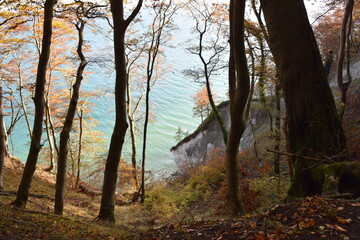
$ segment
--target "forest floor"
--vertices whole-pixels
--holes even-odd
[[[275,206],[271,209],[263,213],[252,215],[247,214],[242,218],[228,220],[197,222],[177,224],[169,224],[157,230],[150,231],[143,235],[141,239],[172,239],[176,240],[185,239],[212,239],[216,240],[233,239],[262,240],[289,239],[301,239],[305,240],[320,239],[360,239],[360,200],[333,200],[316,197],[312,197],[301,201]]]
[[[338,200],[313,197],[299,201],[275,206],[260,214],[247,214],[241,218],[232,219],[226,218],[214,221],[209,221],[169,223],[161,226],[156,226],[144,209],[139,205],[117,206],[117,220],[120,225],[113,225],[95,221],[95,217],[98,210],[99,202],[98,196],[93,197],[77,192],[73,189],[67,189],[67,195],[65,217],[52,214],[53,203],[52,194],[54,187],[53,183],[45,181],[41,178],[35,177],[33,184],[33,194],[29,199],[28,210],[15,208],[8,204],[15,198],[10,190],[8,195],[0,195],[0,239],[125,239],[217,239],[249,239],[260,240],[283,239],[360,239],[360,200]],[[6,169],[5,180],[11,183],[6,185],[7,189],[11,189],[11,185],[16,185],[21,176],[20,172],[10,169]]]

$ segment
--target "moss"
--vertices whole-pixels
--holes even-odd
[[[315,180],[317,184],[321,186],[321,194],[324,196],[333,196],[335,195],[349,193],[355,196],[360,195],[359,183],[360,183],[360,162],[337,162],[330,164],[324,164],[315,168],[311,172],[311,177]]]

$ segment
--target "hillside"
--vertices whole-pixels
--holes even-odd
[[[154,222],[150,220],[140,205],[117,206],[117,215],[118,224],[114,226],[94,221],[99,204],[99,197],[92,198],[84,194],[79,194],[74,189],[67,188],[67,206],[64,218],[51,213],[53,203],[51,199],[54,189],[54,185],[38,177],[34,178],[32,193],[39,196],[30,196],[28,210],[18,209],[13,208],[8,205],[15,197],[0,195],[0,239],[131,239],[263,239],[356,239],[360,234],[360,200],[332,200],[315,197],[287,204],[275,206],[271,209],[260,214],[248,214],[242,218],[230,220],[226,218],[216,221],[169,222],[162,227],[152,230]],[[20,179],[21,174],[17,170],[6,168],[6,183],[12,182],[5,187],[9,190],[14,189]]]
[[[224,191],[225,171],[220,151],[219,155],[214,154],[213,159],[207,165],[196,168],[186,176],[163,180],[150,186],[149,195],[144,205],[137,204],[116,206],[116,226],[94,221],[99,211],[100,197],[96,192],[88,192],[67,186],[66,191],[64,217],[52,214],[54,204],[55,180],[55,175],[37,169],[32,184],[31,193],[26,210],[16,209],[9,205],[15,198],[16,191],[22,175],[23,164],[18,160],[7,161],[4,174],[4,181],[5,191],[0,193],[0,239],[308,239],[357,239],[360,234],[360,200],[337,200],[315,197],[287,204],[281,204],[281,200],[286,192],[287,178],[281,180],[283,184],[280,191],[276,181],[265,177],[253,182],[259,187],[254,190],[251,186],[251,179],[245,181],[247,185],[243,186],[245,206],[248,213],[242,218],[229,220],[224,205]],[[348,97],[349,101],[344,120],[344,126],[347,136],[350,156],[354,161],[359,159],[360,140],[359,117],[359,104],[360,82],[357,78],[351,86]],[[243,153],[242,161],[248,159],[244,164],[255,166],[257,162],[252,162],[253,156]],[[259,171],[264,172],[263,167],[257,167]],[[92,189],[84,183],[85,188]],[[273,191],[277,192],[274,197]],[[265,209],[270,206],[270,210]]]
[[[206,165],[193,170],[187,177],[175,177],[152,184],[144,205],[137,204],[116,206],[116,226],[94,221],[99,211],[100,196],[91,192],[86,193],[82,190],[67,186],[66,191],[64,217],[52,214],[54,204],[55,180],[55,175],[37,169],[32,185],[31,193],[26,210],[16,209],[9,205],[15,198],[16,191],[22,175],[22,164],[18,160],[8,161],[5,168],[4,179],[5,191],[0,194],[0,239],[308,239],[357,239],[360,234],[360,200],[325,199],[318,197],[309,198],[291,203],[281,204],[281,194],[286,192],[286,183],[276,196],[267,195],[261,191],[270,192],[275,191],[278,187],[272,185],[271,178],[263,178],[254,183],[262,185],[258,190],[244,189],[245,193],[244,199],[248,214],[243,218],[230,220],[226,215],[223,196],[224,186],[224,166],[221,161],[221,157],[214,155],[214,160]],[[347,135],[350,157],[354,160],[359,160],[359,104],[360,82],[356,78],[349,91],[349,101],[344,120],[344,127]],[[248,159],[247,165],[251,163],[251,156],[243,155],[244,159]],[[270,206],[270,210],[265,209]]]

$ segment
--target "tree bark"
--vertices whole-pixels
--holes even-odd
[[[115,82],[115,105],[116,115],[115,124],[111,139],[104,175],[103,189],[101,201],[100,211],[98,216],[98,220],[113,222],[115,222],[114,210],[115,208],[115,193],[117,178],[117,173],[126,132],[128,127],[126,105],[126,77],[125,44],[125,32],[128,26],[138,13],[141,7],[143,1],[139,0],[136,7],[129,17],[125,21],[124,17],[123,0],[110,0],[114,29],[114,42],[115,64],[116,77]]]
[[[68,143],[72,126],[74,119],[76,113],[80,90],[81,82],[83,78],[83,73],[86,66],[87,62],[83,54],[82,49],[84,41],[83,38],[83,32],[85,25],[85,21],[79,21],[81,22],[75,25],[78,31],[78,36],[79,38],[77,50],[78,55],[81,61],[77,70],[76,80],[74,84],[71,98],[67,112],[63,128],[60,134],[60,144],[58,157],[57,168],[56,182],[55,203],[54,213],[61,215],[63,214],[64,200],[64,193],[66,178],[66,169],[68,154]]]
[[[237,158],[238,150],[241,137],[245,129],[244,111],[247,103],[250,86],[250,79],[247,64],[244,41],[244,22],[245,0],[230,0],[230,61],[233,65],[234,69],[230,68],[229,73],[230,113],[231,125],[227,144],[226,153],[227,175],[227,182],[228,188],[227,197],[230,214],[234,216],[244,213],[239,186],[239,182]]]
[[[6,133],[3,122],[4,121],[3,116],[3,94],[2,85],[0,82],[0,191],[4,191],[3,176],[4,165],[5,161],[6,143],[5,135]]]
[[[44,113],[44,94],[46,79],[46,73],[47,65],[49,60],[51,41],[52,32],[53,10],[57,0],[46,0],[44,10],[45,11],[44,20],[42,43],[42,48],[39,60],[37,71],[36,86],[34,99],[35,109],[35,115],[33,127],[31,143],[28,156],[25,167],[23,175],[18,190],[17,198],[12,204],[17,207],[23,208],[26,206],[29,194],[32,178],[35,170],[39,152],[41,149],[41,141]]]
[[[281,101],[280,90],[281,92],[280,84],[278,79],[275,79],[275,99],[276,103],[275,116],[275,129],[274,127],[275,144],[274,148],[276,151],[280,151],[281,139]],[[278,153],[274,153],[274,172],[276,175],[280,175],[280,161],[281,157]]]
[[[80,178],[80,169],[81,163],[80,165],[81,159],[82,144],[83,128],[83,110],[80,110],[80,114],[78,114],[79,118],[79,144],[78,148],[77,165],[77,169],[76,184],[74,184],[78,187],[79,186]]]
[[[344,114],[346,105],[347,93],[348,88],[351,82],[351,78],[350,77],[350,81],[344,82],[343,80],[344,58],[345,60],[346,44],[350,42],[348,40],[347,42],[348,36],[348,31],[350,32],[351,22],[352,13],[354,4],[354,0],[348,0],[346,6],[342,22],[340,33],[340,39],[338,56],[337,67],[337,82],[339,89],[341,93],[341,101],[339,109],[339,113],[340,121],[342,121]],[[349,25],[349,29],[348,30],[348,25]]]
[[[269,35],[269,45],[272,52],[283,91],[286,105],[288,132],[289,150],[293,153],[308,156],[315,156],[322,154],[329,156],[337,155],[343,152],[346,146],[346,142],[343,130],[337,115],[334,100],[332,95],[316,41],[310,24],[307,15],[303,0],[284,1],[280,0],[261,0]],[[288,197],[301,197],[320,193],[322,188],[313,181],[310,170],[305,170],[313,162],[295,157],[293,159],[295,169]]]
[[[130,82],[130,78],[128,73],[127,76],[127,114],[130,128],[130,132],[132,149],[131,155],[132,171],[133,184],[138,191],[137,169],[137,163],[136,158],[137,152],[136,141],[135,124],[134,115],[139,105],[142,98],[143,94],[141,96],[134,109],[134,111],[132,111],[131,107],[131,103]]]

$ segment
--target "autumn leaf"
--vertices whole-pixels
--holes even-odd
[[[334,228],[335,230],[343,232],[345,232],[347,231],[343,228],[337,225],[335,225]]]
[[[257,224],[254,222],[249,222],[250,227],[254,229],[257,228]]]

